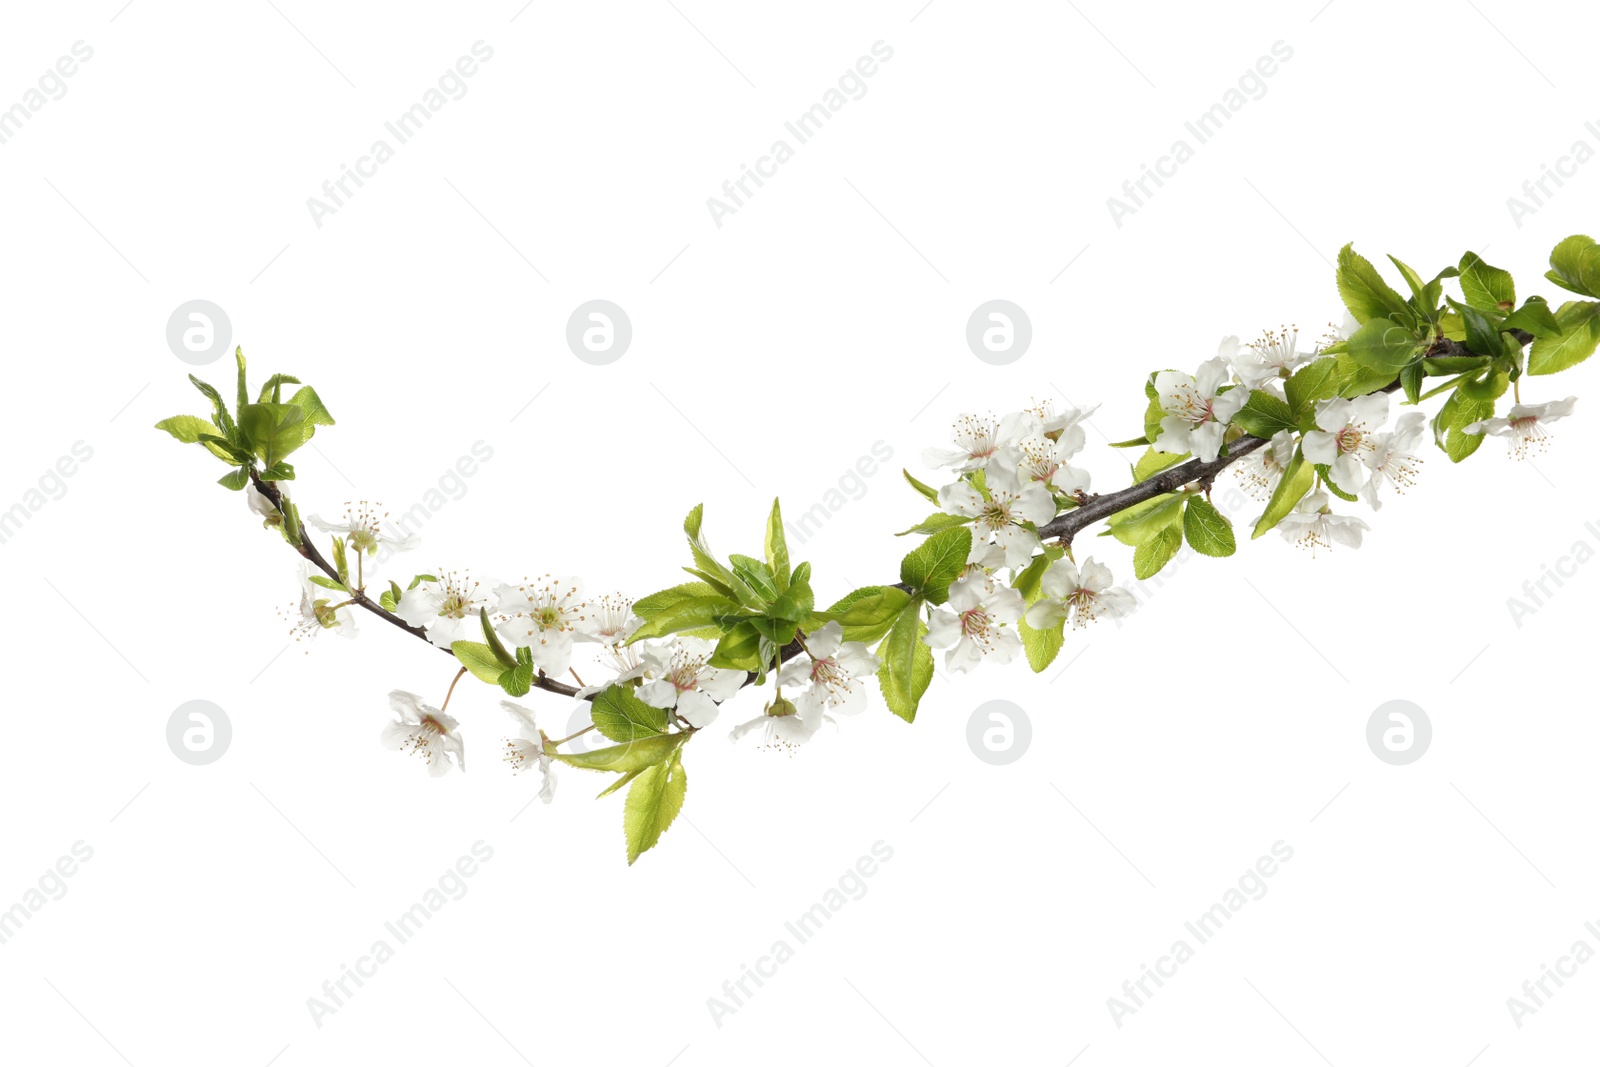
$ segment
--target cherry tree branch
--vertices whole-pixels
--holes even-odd
[[[1135,505],[1195,482],[1209,485],[1214,478],[1234,462],[1270,443],[1267,439],[1244,435],[1229,443],[1225,453],[1210,461],[1193,459],[1158,472],[1145,480],[1113,493],[1092,496],[1082,505],[1058,516],[1038,529],[1042,540],[1058,538],[1069,544],[1075,535],[1094,523],[1112,516]],[[1470,357],[1478,356],[1460,342],[1440,337],[1429,348],[1424,357]],[[1402,387],[1399,378],[1373,392],[1391,393]],[[1532,335],[1522,330],[1510,331],[1524,346],[1532,341]]]
[[[409,624],[370,598],[363,589],[349,590],[351,602],[398,628],[422,640],[431,647],[436,648],[455,659],[451,649],[432,644],[425,629]],[[295,547],[300,554],[332,580],[341,581],[337,571],[320,552],[312,541],[311,533],[302,526],[300,543]],[[276,483],[261,479],[253,469],[250,473],[252,483],[280,512],[284,512],[284,497]],[[541,673],[533,681],[534,687],[569,697],[577,696],[577,687],[549,678]]]
[[[1197,482],[1208,486],[1215,477],[1233,463],[1270,443],[1265,439],[1245,434],[1229,443],[1225,453],[1210,461],[1192,459],[1165,469],[1148,478],[1112,493],[1091,495],[1083,504],[1052,519],[1037,530],[1042,540],[1059,539],[1069,544],[1075,535],[1095,523],[1138,504]],[[368,596],[364,589],[348,590],[352,603],[454,658],[452,650],[433,644],[424,628],[411,625]],[[314,545],[309,532],[302,527],[298,552],[333,581],[342,581],[337,571]],[[285,497],[275,482],[263,480],[253,468],[250,472],[251,483],[282,513],[285,509]],[[1425,355],[1429,357],[1448,356],[1465,357],[1478,355],[1459,342],[1439,337]],[[579,688],[551,678],[540,672],[533,680],[533,687],[565,697],[577,697]],[[780,649],[777,657],[781,663],[801,654],[803,647],[797,639]],[[1402,386],[1398,378],[1375,392],[1392,393]],[[1523,330],[1509,331],[1525,345],[1533,338]],[[749,673],[744,684],[753,684],[757,675]],[[896,587],[909,590],[905,583],[893,583]]]

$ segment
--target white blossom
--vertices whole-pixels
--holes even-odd
[[[946,667],[953,671],[968,672],[991,657],[997,663],[1009,663],[1021,649],[1021,640],[1012,624],[1022,617],[1025,605],[1020,592],[978,575],[970,575],[956,581],[950,586],[947,604],[932,611],[924,641],[932,648],[946,648]]]
[[[1356,517],[1333,514],[1329,508],[1329,497],[1326,492],[1319,490],[1306,495],[1280,523],[1278,528],[1285,539],[1311,551],[1314,557],[1317,548],[1327,549],[1336,543],[1352,548],[1360,547],[1363,531],[1370,529],[1364,521]]]
[[[452,757],[455,765],[464,771],[464,746],[457,731],[458,723],[454,718],[425,703],[415,694],[395,689],[389,695],[391,707],[400,718],[384,727],[379,739],[385,747],[421,757],[432,777],[441,777],[449,771]]]
[[[697,728],[708,726],[717,716],[720,702],[733,696],[744,683],[745,672],[709,666],[707,662],[714,650],[712,643],[696,638],[678,637],[668,643],[648,648],[643,654],[645,674],[650,680],[640,687],[638,695],[643,702],[658,708],[675,709],[678,716]]]
[[[360,501],[353,503],[347,502],[344,522],[330,522],[314,514],[306,521],[320,531],[344,536],[352,550],[368,555],[376,555],[381,546],[393,551],[405,551],[413,549],[420,543],[420,536],[415,532],[397,538],[384,532],[383,525],[388,513],[380,515],[373,504],[366,501]]]
[[[878,670],[880,661],[863,642],[843,640],[841,623],[831,621],[805,637],[804,653],[787,661],[780,670],[778,680],[780,686],[803,686],[794,704],[803,712],[814,708],[819,714],[829,711],[847,715],[859,713],[868,706],[867,682]]]
[[[1081,425],[1098,409],[1098,403],[1082,409],[1070,405],[1060,413],[1055,413],[1053,402],[1047,399],[1035,402],[1032,407],[1025,409],[1024,413],[1038,420],[1038,433],[1057,441],[1064,449],[1063,458],[1069,458],[1082,450],[1085,444],[1085,434]]]
[[[1157,450],[1174,454],[1190,453],[1208,463],[1219,455],[1228,423],[1247,400],[1248,390],[1242,388],[1222,389],[1229,384],[1230,374],[1227,361],[1220,356],[1202,363],[1195,376],[1176,371],[1163,371],[1157,374],[1154,383],[1156,400],[1164,415],[1160,422],[1161,432],[1153,444]]]
[[[1389,415],[1389,397],[1383,393],[1373,393],[1352,399],[1336,398],[1319,401],[1314,419],[1319,429],[1305,433],[1302,440],[1302,450],[1306,460],[1319,465],[1328,465],[1332,482],[1346,494],[1356,494],[1364,483],[1364,466],[1377,445],[1376,434]]]
[[[1398,494],[1413,485],[1420,471],[1423,460],[1413,452],[1423,436],[1426,419],[1422,412],[1408,412],[1398,420],[1393,431],[1376,435],[1372,450],[1364,455],[1364,462],[1370,471],[1368,479],[1362,490],[1363,497],[1375,511],[1383,506],[1378,494],[1385,481],[1391,483]]]
[[[357,631],[355,615],[347,593],[328,589],[311,581],[312,575],[321,573],[307,560],[302,559],[299,570],[300,597],[298,603],[285,612],[279,612],[291,622],[291,636],[297,642],[308,641],[328,630],[346,638],[355,638]]]
[[[1023,438],[1037,431],[1042,424],[1037,417],[1026,411],[1009,415],[997,422],[993,416],[966,414],[959,417],[953,428],[954,450],[931,448],[926,450],[923,457],[926,465],[933,468],[952,467],[958,474],[985,468],[995,457],[1014,455],[1017,446]]]
[[[578,635],[590,633],[594,628],[591,608],[584,598],[582,581],[572,577],[547,576],[502,584],[495,589],[498,610],[508,617],[497,628],[497,633],[509,646],[529,648],[536,668],[551,676],[563,674],[571,664],[573,638]]]
[[[964,480],[947,485],[939,490],[939,505],[948,513],[974,519],[974,539],[993,540],[1005,551],[1006,566],[1024,565],[1039,546],[1038,536],[1017,523],[1031,522],[1037,525],[1048,522],[1055,514],[1055,503],[1043,485],[1036,482],[1022,483],[1015,460],[1004,457],[992,464],[985,473],[986,495]]]
[[[1293,434],[1286,430],[1281,430],[1275,434],[1268,445],[1260,447],[1239,459],[1234,465],[1235,476],[1249,495],[1263,501],[1269,499],[1293,459],[1296,443]]]
[[[1108,567],[1089,556],[1080,570],[1071,559],[1063,557],[1050,565],[1041,577],[1042,598],[1029,607],[1025,617],[1029,626],[1038,629],[1051,629],[1065,620],[1078,629],[1102,617],[1116,619],[1130,614],[1138,604],[1129,590],[1112,586],[1112,574]]]
[[[459,573],[446,571],[435,577],[428,577],[403,593],[393,613],[410,625],[424,628],[432,644],[447,649],[458,640],[482,641],[483,635],[479,614],[480,610],[491,606],[489,588],[464,571]]]
[[[1236,374],[1248,389],[1260,389],[1269,384],[1287,378],[1294,369],[1313,358],[1312,353],[1303,353],[1298,350],[1298,329],[1292,326],[1280,328],[1276,333],[1268,331],[1250,345],[1241,345],[1237,336],[1226,337],[1219,348],[1219,355],[1228,360]]]
[[[514,774],[536,767],[540,773],[542,783],[537,797],[547,805],[552,801],[556,784],[552,758],[544,749],[545,735],[539,727],[532,711],[509,701],[502,701],[501,706],[519,725],[519,737],[506,739],[504,759],[511,767]]]
[[[253,481],[246,484],[244,491],[248,509],[263,519],[265,525],[276,525],[282,520],[279,511],[272,503],[256,486]]]
[[[1464,433],[1489,434],[1507,437],[1509,454],[1519,460],[1548,447],[1550,436],[1545,429],[1546,425],[1572,413],[1577,399],[1574,395],[1563,400],[1537,404],[1515,404],[1504,418],[1497,417],[1473,423],[1464,428]]]
[[[819,706],[814,705],[804,710],[795,703],[784,699],[774,701],[757,717],[739,724],[730,733],[730,740],[736,742],[757,731],[761,731],[758,747],[791,753],[812,738],[820,727],[824,717]]]
[[[1018,447],[1020,454],[1020,473],[1025,481],[1040,484],[1051,492],[1074,498],[1079,494],[1087,492],[1090,486],[1089,472],[1071,465],[1068,461],[1082,446],[1082,430],[1078,429],[1077,448],[1069,447],[1065,433],[1061,440],[1052,440],[1043,434],[1026,437]]]

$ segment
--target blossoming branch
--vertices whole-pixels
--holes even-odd
[[[1193,372],[1163,368],[1148,375],[1142,431],[1112,447],[1138,449],[1129,487],[1101,494],[1078,465],[1089,409],[1057,412],[1048,402],[1002,416],[964,415],[947,445],[924,454],[942,485],[904,477],[936,510],[902,534],[926,538],[902,559],[898,581],[854,589],[823,609],[816,603],[810,563],[792,562],[777,501],[766,524],[761,556],[713,553],[697,505],[684,522],[693,579],[643,596],[591,595],[577,578],[553,575],[500,582],[463,569],[378,581],[376,559],[416,547],[416,537],[393,537],[378,507],[356,502],[337,518],[303,517],[290,495],[291,455],[334,419],[314,390],[290,375],[273,374],[252,397],[239,350],[235,404],[191,375],[212,406],[211,417],[175,416],[156,425],[180,441],[199,445],[231,468],[218,483],[244,494],[251,509],[301,556],[298,600],[288,614],[299,641],[330,632],[353,638],[362,612],[452,655],[456,669],[437,708],[412,692],[393,691],[382,743],[418,757],[435,777],[466,766],[461,724],[446,710],[464,674],[500,689],[515,734],[502,747],[512,770],[538,769],[541,800],[552,800],[556,764],[615,775],[600,796],[625,788],[624,829],[629,864],[658,842],[685,802],[683,750],[745,688],[771,685],[771,693],[730,736],[793,752],[825,724],[867,708],[871,679],[889,710],[910,723],[934,675],[935,649],[956,673],[1022,658],[1037,672],[1057,658],[1070,631],[1133,611],[1135,601],[1103,560],[1076,555],[1074,538],[1094,525],[1131,551],[1134,576],[1152,577],[1187,543],[1204,556],[1235,553],[1236,531],[1210,499],[1214,479],[1228,467],[1263,508],[1251,537],[1273,532],[1311,552],[1358,547],[1369,525],[1343,504],[1379,509],[1420,477],[1425,435],[1455,463],[1473,454],[1487,436],[1504,437],[1514,458],[1547,446],[1549,424],[1572,413],[1575,398],[1523,398],[1525,380],[1563,371],[1591,356],[1600,341],[1600,244],[1575,235],[1555,246],[1545,278],[1580,297],[1553,308],[1539,295],[1517,304],[1512,276],[1470,252],[1428,280],[1391,255],[1410,295],[1405,297],[1347,245],[1340,253],[1335,280],[1347,313],[1343,326],[1306,351],[1296,330],[1279,330],[1247,345],[1230,336]],[[534,691],[587,704],[592,724],[570,737],[551,738],[533,711],[515,702]],[[613,744],[583,751],[569,743],[593,729]],[[580,647],[592,650],[586,684],[573,664]]]

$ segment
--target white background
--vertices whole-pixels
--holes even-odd
[[[1553,242],[1594,227],[1600,162],[1587,165],[1519,228],[1505,202],[1588,132],[1595,18],[1572,5],[1503,3],[1075,4],[638,2],[333,5],[112,0],[6,11],[0,106],[10,106],[79,39],[94,55],[0,150],[8,399],[2,508],[17,503],[78,440],[94,453],[4,546],[7,752],[0,908],[16,903],[79,840],[94,854],[0,951],[0,1037],[8,1063],[575,1063],[1051,1063],[1492,1064],[1576,1062],[1591,1049],[1600,964],[1586,966],[1518,1029],[1505,1003],[1600,920],[1600,868],[1593,851],[1592,599],[1600,567],[1585,566],[1518,628],[1506,602],[1580,541],[1600,547],[1584,464],[1600,439],[1583,403],[1546,457],[1515,465],[1497,440],[1460,468],[1431,451],[1420,487],[1373,517],[1367,545],[1310,559],[1275,536],[1172,569],[1135,618],[1079,636],[1043,676],[1016,665],[936,681],[912,727],[877,707],[789,760],[706,736],[688,749],[689,802],[660,848],[625,866],[619,796],[593,801],[602,779],[569,769],[548,809],[497,761],[498,694],[467,679],[456,696],[472,772],[437,781],[376,743],[392,687],[442,699],[451,664],[373,619],[357,641],[283,652],[295,558],[214,480],[221,464],[149,428],[164,416],[204,410],[163,336],[172,309],[199,297],[224,307],[258,377],[281,370],[313,382],[339,421],[296,458],[307,512],[360,496],[409,509],[480,439],[494,454],[424,529],[424,549],[390,573],[457,565],[504,577],[554,570],[639,596],[680,578],[682,513],[700,500],[719,551],[754,551],[772,495],[803,512],[881,439],[895,457],[805,545],[822,599],[895,576],[903,529],[927,509],[898,479],[962,410],[1102,400],[1086,458],[1102,490],[1122,484],[1127,456],[1102,445],[1139,431],[1145,373],[1209,358],[1219,337],[1297,321],[1313,337],[1340,315],[1330,261],[1344,241],[1432,272],[1476,248],[1536,292]],[[881,39],[894,57],[720,229],[704,204]],[[319,1028],[306,1005],[480,839],[494,855],[427,927]],[[1106,1004],[1280,839],[1294,858],[1120,1029]],[[466,87],[319,229],[305,206],[480,39],[494,50]],[[879,840],[894,858],[738,1012],[715,1026],[706,1006]],[[1294,51],[1253,99],[1120,228],[1105,205],[1280,40]],[[1029,311],[1034,345],[1015,365],[980,364],[963,340],[972,308],[1000,296]],[[1389,699],[1414,700],[1433,720],[1433,746],[1417,764],[1392,768],[1366,748],[1367,717]],[[564,345],[566,317],[597,296],[628,310],[635,340],[615,365],[584,365]],[[167,750],[167,717],[191,698],[225,708],[234,738],[220,762],[193,768]],[[1031,717],[1032,747],[1009,767],[980,763],[964,739],[974,707],[1010,699]],[[1524,390],[1535,401],[1588,391],[1588,366]],[[1092,542],[1126,578],[1129,550]],[[199,371],[232,395],[227,361]],[[757,711],[749,696],[726,709],[724,726]],[[559,726],[567,707],[530,697]]]

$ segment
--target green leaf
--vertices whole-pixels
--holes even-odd
[[[1600,297],[1600,246],[1590,237],[1583,235],[1573,235],[1559,242],[1551,252],[1550,261],[1552,268],[1546,275],[1547,279],[1568,290],[1590,297]]]
[[[666,711],[652,706],[639,699],[633,687],[625,685],[613,685],[593,696],[591,717],[599,733],[612,741],[621,742],[634,741],[644,737],[665,733],[668,719]]]
[[[1296,429],[1297,421],[1290,405],[1272,394],[1259,390],[1252,390],[1244,405],[1234,416],[1230,423],[1256,437],[1269,439],[1278,431]]]
[[[737,554],[730,554],[729,559],[735,576],[744,582],[756,595],[762,604],[771,604],[781,593],[773,573],[765,562],[748,556]]]
[[[303,410],[292,404],[246,404],[240,409],[239,427],[248,445],[267,467],[291,454],[310,439],[315,429],[315,425],[305,420]]]
[[[837,621],[841,626],[843,640],[871,643],[883,636],[906,607],[910,599],[906,592],[894,586],[872,586],[856,589],[829,608],[818,622]]]
[[[768,522],[764,546],[766,561],[780,589],[787,589],[791,574],[790,560],[781,515],[779,500],[775,498]]]
[[[395,611],[402,596],[403,592],[397,584],[391,580],[389,584],[389,588],[381,593],[379,599],[379,605],[385,610],[392,613]]]
[[[216,388],[190,374],[189,379],[201,393],[211,401],[213,406],[213,420],[220,429],[222,437],[231,443],[238,444],[243,443],[238,430],[220,394]]]
[[[242,346],[236,346],[235,354],[237,374],[236,410],[242,411],[248,402],[248,388],[246,374],[246,361],[242,351]]]
[[[348,587],[350,581],[345,540],[341,535],[331,538],[331,545],[334,564],[340,580]]]
[[[1570,301],[1563,304],[1554,315],[1562,333],[1556,338],[1537,337],[1530,348],[1527,367],[1530,375],[1547,375],[1567,369],[1587,359],[1600,343],[1600,301]]]
[[[512,655],[503,644],[491,625],[486,608],[480,607],[480,623],[485,638],[485,642],[499,661],[504,669],[509,670],[517,666],[520,657]]]
[[[1339,252],[1336,279],[1341,298],[1354,317],[1361,323],[1397,316],[1396,322],[1412,322],[1416,317],[1403,298],[1386,284],[1370,262],[1353,251],[1352,245],[1348,244]]]
[[[321,574],[312,574],[307,577],[310,582],[324,588],[341,593],[349,592],[345,586],[338,582]]]
[[[1413,360],[1418,346],[1417,337],[1408,329],[1397,326],[1385,319],[1374,319],[1363,326],[1349,338],[1347,350],[1354,363],[1365,370],[1385,376],[1385,381],[1394,379],[1402,368]]]
[[[800,579],[798,569],[789,586],[769,607],[765,614],[773,618],[799,624],[812,615],[814,610],[814,594],[809,582]]]
[[[624,826],[629,865],[633,864],[639,856],[657,844],[662,834],[672,823],[682,808],[686,793],[686,776],[681,763],[681,754],[675,751],[669,761],[651,767],[640,774],[631,784],[624,804]]]
[[[635,602],[633,606],[634,614],[647,621],[655,617],[677,604],[687,601],[721,595],[710,585],[703,582],[693,582],[671,587],[649,595]],[[724,598],[730,609],[735,607],[733,601]]]
[[[1555,338],[1562,336],[1563,330],[1556,316],[1551,312],[1547,303],[1542,297],[1531,296],[1524,302],[1523,306],[1506,318],[1500,325],[1500,330],[1507,331],[1521,329],[1537,337]]]
[[[780,648],[795,639],[798,629],[796,622],[762,615],[749,618],[747,622],[761,636],[773,645]]]
[[[751,672],[761,672],[766,665],[762,656],[762,635],[748,619],[737,623],[723,633],[708,662],[713,667]]]
[[[954,515],[944,512],[935,512],[918,524],[906,530],[898,532],[895,536],[905,536],[911,534],[930,534],[972,523],[974,518]]]
[[[1467,433],[1464,427],[1493,416],[1496,399],[1504,392],[1508,376],[1503,373],[1489,374],[1480,382],[1463,382],[1450,396],[1436,414],[1432,422],[1436,442],[1454,462],[1460,462],[1475,452],[1482,444],[1484,435]]]
[[[1515,305],[1515,291],[1512,277],[1509,272],[1489,265],[1475,252],[1469,251],[1463,254],[1459,264],[1459,280],[1465,302],[1475,309],[1503,314],[1510,311]]]
[[[735,599],[744,600],[739,594],[747,591],[739,588],[740,584],[729,569],[719,562],[711,553],[701,531],[704,505],[698,503],[686,516],[683,527],[695,561],[697,571],[713,584],[721,586],[728,596]]]
[[[464,641],[457,641],[451,644],[451,650],[462,665],[475,677],[488,683],[498,685],[505,668],[489,646],[481,643]]]
[[[1137,547],[1157,537],[1162,530],[1181,523],[1182,496],[1168,493],[1123,510],[1110,518],[1107,523],[1108,532],[1119,541],[1132,547]]]
[[[1152,396],[1148,403],[1144,417],[1144,425],[1146,440],[1153,444],[1160,436],[1162,419],[1166,417],[1166,413],[1162,407],[1158,398]]]
[[[1424,360],[1417,360],[1407,365],[1400,373],[1400,380],[1407,399],[1413,404],[1419,403],[1421,394],[1421,386],[1426,370]]]
[[[203,432],[198,435],[198,440],[215,455],[231,463],[236,463],[242,466],[249,467],[254,465],[255,458],[251,453],[232,444],[224,438]]]
[[[1268,502],[1265,510],[1254,529],[1252,537],[1257,539],[1274,528],[1300,501],[1313,486],[1315,473],[1314,467],[1305,461],[1301,451],[1297,446],[1295,453]]]
[[[500,686],[509,696],[518,697],[526,695],[531,689],[534,676],[534,667],[530,659],[502,672],[498,680]]]
[[[1181,462],[1187,457],[1188,453],[1175,454],[1157,451],[1152,447],[1148,447],[1133,467],[1133,481],[1142,482],[1162,470]]]
[[[1134,555],[1134,572],[1136,577],[1142,580],[1154,576],[1175,555],[1181,546],[1183,538],[1177,526],[1168,526],[1162,528],[1152,537],[1137,548]]]
[[[163,430],[182,443],[200,443],[203,435],[214,438],[221,437],[221,432],[217,426],[209,420],[196,416],[180,415],[161,420],[155,424],[155,428]],[[230,459],[230,455],[206,442],[212,453],[225,460]]]
[[[1341,385],[1338,369],[1338,358],[1331,356],[1324,356],[1304,365],[1295,371],[1285,383],[1285,392],[1296,427],[1307,428],[1314,413],[1316,401],[1338,397]]]
[[[943,604],[948,595],[948,588],[964,568],[972,545],[971,531],[963,526],[935,533],[903,558],[900,570],[902,582],[911,588],[914,596],[919,596],[934,604]]]
[[[1043,574],[1050,564],[1063,557],[1064,551],[1057,545],[1046,545],[1043,552],[1033,557],[1029,564],[1018,573],[1012,582],[1012,586],[1023,598],[1025,604],[1032,605],[1042,593],[1040,587]]]
[[[596,796],[596,800],[602,798],[628,785],[644,771],[642,769],[621,774]]]
[[[914,721],[919,702],[931,682],[934,671],[933,652],[921,638],[928,632],[921,618],[921,602],[912,599],[902,611],[877,649],[881,663],[878,673],[879,683],[886,703],[892,712],[908,722]]]
[[[1337,498],[1349,502],[1356,502],[1360,499],[1353,493],[1344,491],[1331,476],[1331,469],[1329,465],[1317,464],[1315,470],[1322,480],[1321,486]]]
[[[920,494],[931,501],[938,502],[938,491],[932,487],[922,482],[910,474],[907,470],[903,469],[902,473],[906,481]]]
[[[1451,300],[1449,305],[1461,315],[1466,333],[1466,342],[1469,349],[1476,353],[1493,357],[1505,354],[1505,343],[1500,334],[1499,313],[1486,312]]]
[[[651,735],[617,745],[584,752],[564,752],[547,743],[544,749],[545,753],[565,764],[583,769],[624,773],[639,770],[661,764],[671,758],[692,734],[686,731],[667,734]]]
[[[249,483],[249,473],[247,467],[241,467],[232,471],[218,479],[218,484],[233,491],[243,490]]]
[[[1052,627],[1042,630],[1036,629],[1029,625],[1025,618],[1016,620],[1018,631],[1029,666],[1035,673],[1042,672],[1056,658],[1064,644],[1064,619],[1058,622]]]
[[[716,624],[719,619],[739,610],[739,606],[714,591],[707,595],[678,599],[663,607],[653,608],[650,617],[639,615],[647,620],[629,637],[629,644],[645,639],[697,629]],[[662,597],[669,590],[652,596]],[[690,586],[681,586],[677,589],[684,589]],[[640,613],[636,603],[635,612]]]
[[[1339,396],[1349,398],[1365,395],[1381,389],[1390,384],[1396,378],[1396,374],[1377,369],[1371,369],[1358,364],[1347,351],[1337,355],[1339,377],[1341,382]],[[1307,423],[1315,423],[1313,417]]]
[[[334,425],[335,421],[321,400],[310,386],[306,386],[296,391],[289,401],[290,405],[298,407],[302,410],[305,422],[312,425]]]
[[[258,394],[258,402],[269,402],[276,403],[281,402],[281,386],[285,384],[301,384],[299,379],[287,374],[273,374],[263,385]]]
[[[1187,502],[1183,522],[1184,535],[1191,547],[1202,554],[1215,557],[1231,556],[1236,550],[1235,536],[1230,522],[1210,501],[1200,496],[1191,496]]]

